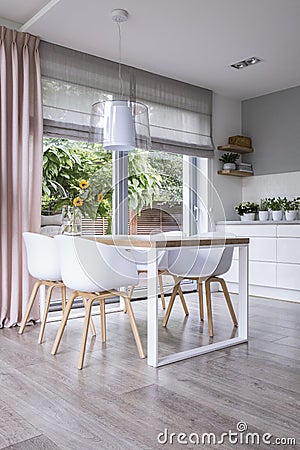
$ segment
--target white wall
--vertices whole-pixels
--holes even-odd
[[[285,172],[287,173],[282,173],[263,175],[255,176],[243,179],[242,192],[242,197],[243,201],[253,201],[259,203],[261,198],[282,196],[281,197],[293,198],[293,197],[300,196],[300,172]]]
[[[222,164],[219,159],[223,152],[216,150],[214,159],[211,165],[211,179],[213,184],[210,191],[210,203],[212,206],[211,216],[213,221],[228,220],[237,220],[238,218],[233,207],[242,201],[242,178],[218,175],[217,171],[222,168]],[[213,99],[213,137],[215,146],[227,144],[229,136],[234,135],[241,134],[241,102],[222,96],[218,94],[214,94]]]

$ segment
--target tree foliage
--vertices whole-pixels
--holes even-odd
[[[182,202],[182,181],[183,177],[182,164],[182,155],[177,154],[165,153],[159,151],[151,152],[150,163],[153,169],[161,175],[161,181],[158,193],[154,195],[154,200],[162,204],[167,204],[170,206],[180,205]]]
[[[111,153],[104,150],[98,145],[58,138],[44,138],[43,174],[43,189],[42,210],[59,211],[65,205],[72,205],[74,198],[79,197],[83,202],[80,207],[85,215],[94,218],[98,216],[108,216],[112,211],[112,158]],[[155,194],[157,194],[160,187],[161,178],[158,172],[150,164],[147,153],[138,150],[129,154],[128,163],[128,195],[129,207],[139,213],[143,207],[151,205]],[[83,180],[89,181],[89,186],[87,190],[80,189],[80,182]],[[104,196],[100,203],[97,199],[100,194]]]

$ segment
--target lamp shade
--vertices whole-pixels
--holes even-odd
[[[130,151],[137,148],[150,150],[151,144],[149,124],[148,107],[142,103],[125,100],[106,100],[97,102],[92,105],[91,122],[89,136],[89,141],[94,142],[101,143],[105,149],[113,151]]]

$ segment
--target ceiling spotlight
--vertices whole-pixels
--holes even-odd
[[[256,64],[262,61],[262,59],[255,57],[251,57],[246,59],[230,65],[230,67],[236,68],[237,69],[241,69],[246,67],[252,65]]]
[[[239,63],[232,64],[231,67],[233,67],[237,69],[241,69],[247,66],[245,62],[237,62]]]
[[[247,65],[251,65],[255,64],[262,61],[260,60],[262,59],[260,59],[256,57],[252,57],[246,60],[245,61]]]

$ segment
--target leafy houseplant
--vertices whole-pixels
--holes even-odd
[[[258,210],[260,206],[256,203],[247,201],[249,202],[243,202],[238,205],[235,208],[236,213],[241,216],[241,220],[255,220],[255,214]]]
[[[264,198],[260,200],[259,209],[259,211],[268,211],[269,209],[269,202],[267,198]]]
[[[276,197],[278,198],[273,197],[268,199],[269,206],[272,211],[281,211],[283,206],[283,199],[280,197]]]
[[[282,207],[285,212],[285,216],[286,220],[290,221],[291,220],[295,220],[297,217],[297,211],[299,210],[300,202],[300,198],[298,197],[293,198],[295,199],[289,200],[285,197],[282,200]]]
[[[300,199],[299,197],[292,199],[294,200],[288,200],[285,196],[282,200],[282,207],[284,211],[296,211],[299,209],[300,203]]]
[[[265,198],[260,200],[259,211],[258,213],[260,222],[261,221],[265,221],[269,220],[269,202],[267,198]]]
[[[281,221],[283,216],[283,210],[282,212],[283,204],[283,199],[280,197],[274,197],[268,199],[269,205],[269,207],[272,212],[272,217],[273,221]]]
[[[233,170],[236,169],[236,162],[239,158],[241,156],[237,153],[224,153],[219,159],[219,161],[223,162],[223,168],[224,170],[229,169]]]

